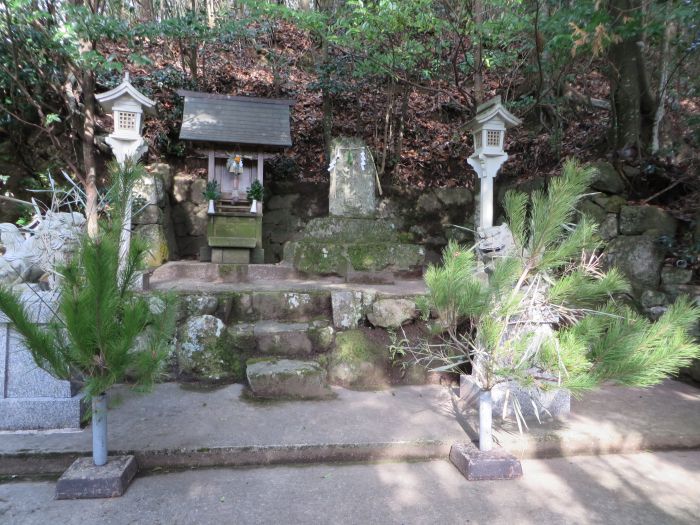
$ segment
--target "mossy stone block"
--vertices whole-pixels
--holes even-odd
[[[337,243],[376,242],[397,242],[398,236],[395,225],[389,221],[380,219],[373,219],[338,217],[323,217],[312,219],[305,227],[305,237],[312,242],[329,241]]]
[[[330,355],[329,362],[329,377],[332,382],[349,388],[368,389],[380,389],[386,387],[389,383],[390,357],[388,349],[383,345],[371,340],[363,330],[356,329],[337,333],[335,341],[335,347]]]
[[[301,242],[296,245],[294,252],[294,267],[299,271],[305,273],[324,275],[345,275],[347,272],[348,259],[345,253],[345,246],[340,244],[328,243],[319,243]]]

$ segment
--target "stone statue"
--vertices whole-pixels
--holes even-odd
[[[0,240],[6,252],[0,257],[0,283],[11,285],[19,284],[24,282],[35,283],[46,273],[50,273],[49,280],[53,284],[53,275],[56,267],[66,262],[77,246],[86,222],[85,216],[77,212],[59,212],[47,211],[27,240],[14,224],[6,223],[0,224]]]

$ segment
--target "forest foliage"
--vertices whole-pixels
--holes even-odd
[[[294,148],[273,167],[279,174],[314,181],[326,177],[324,148],[335,134],[359,135],[372,145],[382,176],[418,187],[467,184],[471,177],[464,161],[472,146],[463,125],[473,116],[477,104],[495,93],[501,94],[510,109],[526,120],[526,127],[510,135],[508,149],[514,159],[503,171],[530,175],[555,173],[565,155],[588,159],[608,154],[653,169],[657,163],[674,166],[669,177],[697,169],[699,86],[700,4],[689,0],[410,0],[302,0],[282,2],[259,0],[145,0],[138,2],[83,0],[69,3],[46,0],[0,0],[0,172],[10,193],[41,182],[39,173],[64,169],[91,189],[110,150],[101,139],[111,124],[95,105],[94,94],[115,86],[128,69],[136,86],[158,101],[158,116],[145,123],[153,157],[180,158],[187,154],[186,146],[177,139],[182,101],[174,92],[181,87],[211,92],[293,98]]]

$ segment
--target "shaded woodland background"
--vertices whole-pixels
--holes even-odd
[[[663,206],[683,221],[694,221],[700,206],[700,3],[689,0],[408,0],[300,0],[283,2],[199,0],[75,0],[69,3],[49,0],[0,0],[0,193],[26,199],[28,190],[47,186],[49,173],[60,181],[62,171],[81,182],[89,194],[97,192],[106,173],[104,162],[112,157],[103,140],[112,124],[96,107],[94,94],[116,86],[127,69],[136,87],[157,100],[158,117],[147,119],[145,130],[150,146],[149,159],[185,164],[192,152],[177,139],[183,105],[175,89],[294,99],[292,127],[294,146],[267,166],[275,180],[322,181],[328,177],[325,147],[334,135],[360,136],[371,146],[383,182],[416,188],[474,186],[474,174],[465,162],[473,147],[463,125],[473,117],[477,103],[500,93],[510,110],[525,120],[523,126],[508,134],[506,149],[512,157],[500,174],[505,179],[539,179],[557,175],[564,157],[611,160],[627,182],[629,200]]]

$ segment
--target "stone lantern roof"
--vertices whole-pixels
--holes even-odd
[[[96,100],[99,102],[106,112],[112,112],[114,106],[122,104],[126,98],[130,98],[140,106],[146,112],[154,114],[156,102],[150,99],[137,90],[130,82],[129,73],[126,71],[123,81],[116,87],[106,92],[95,95]]]
[[[481,104],[477,108],[477,115],[466,126],[467,130],[474,131],[482,127],[488,122],[494,120],[500,120],[507,129],[519,125],[522,121],[506,109],[502,104],[500,94]]]

